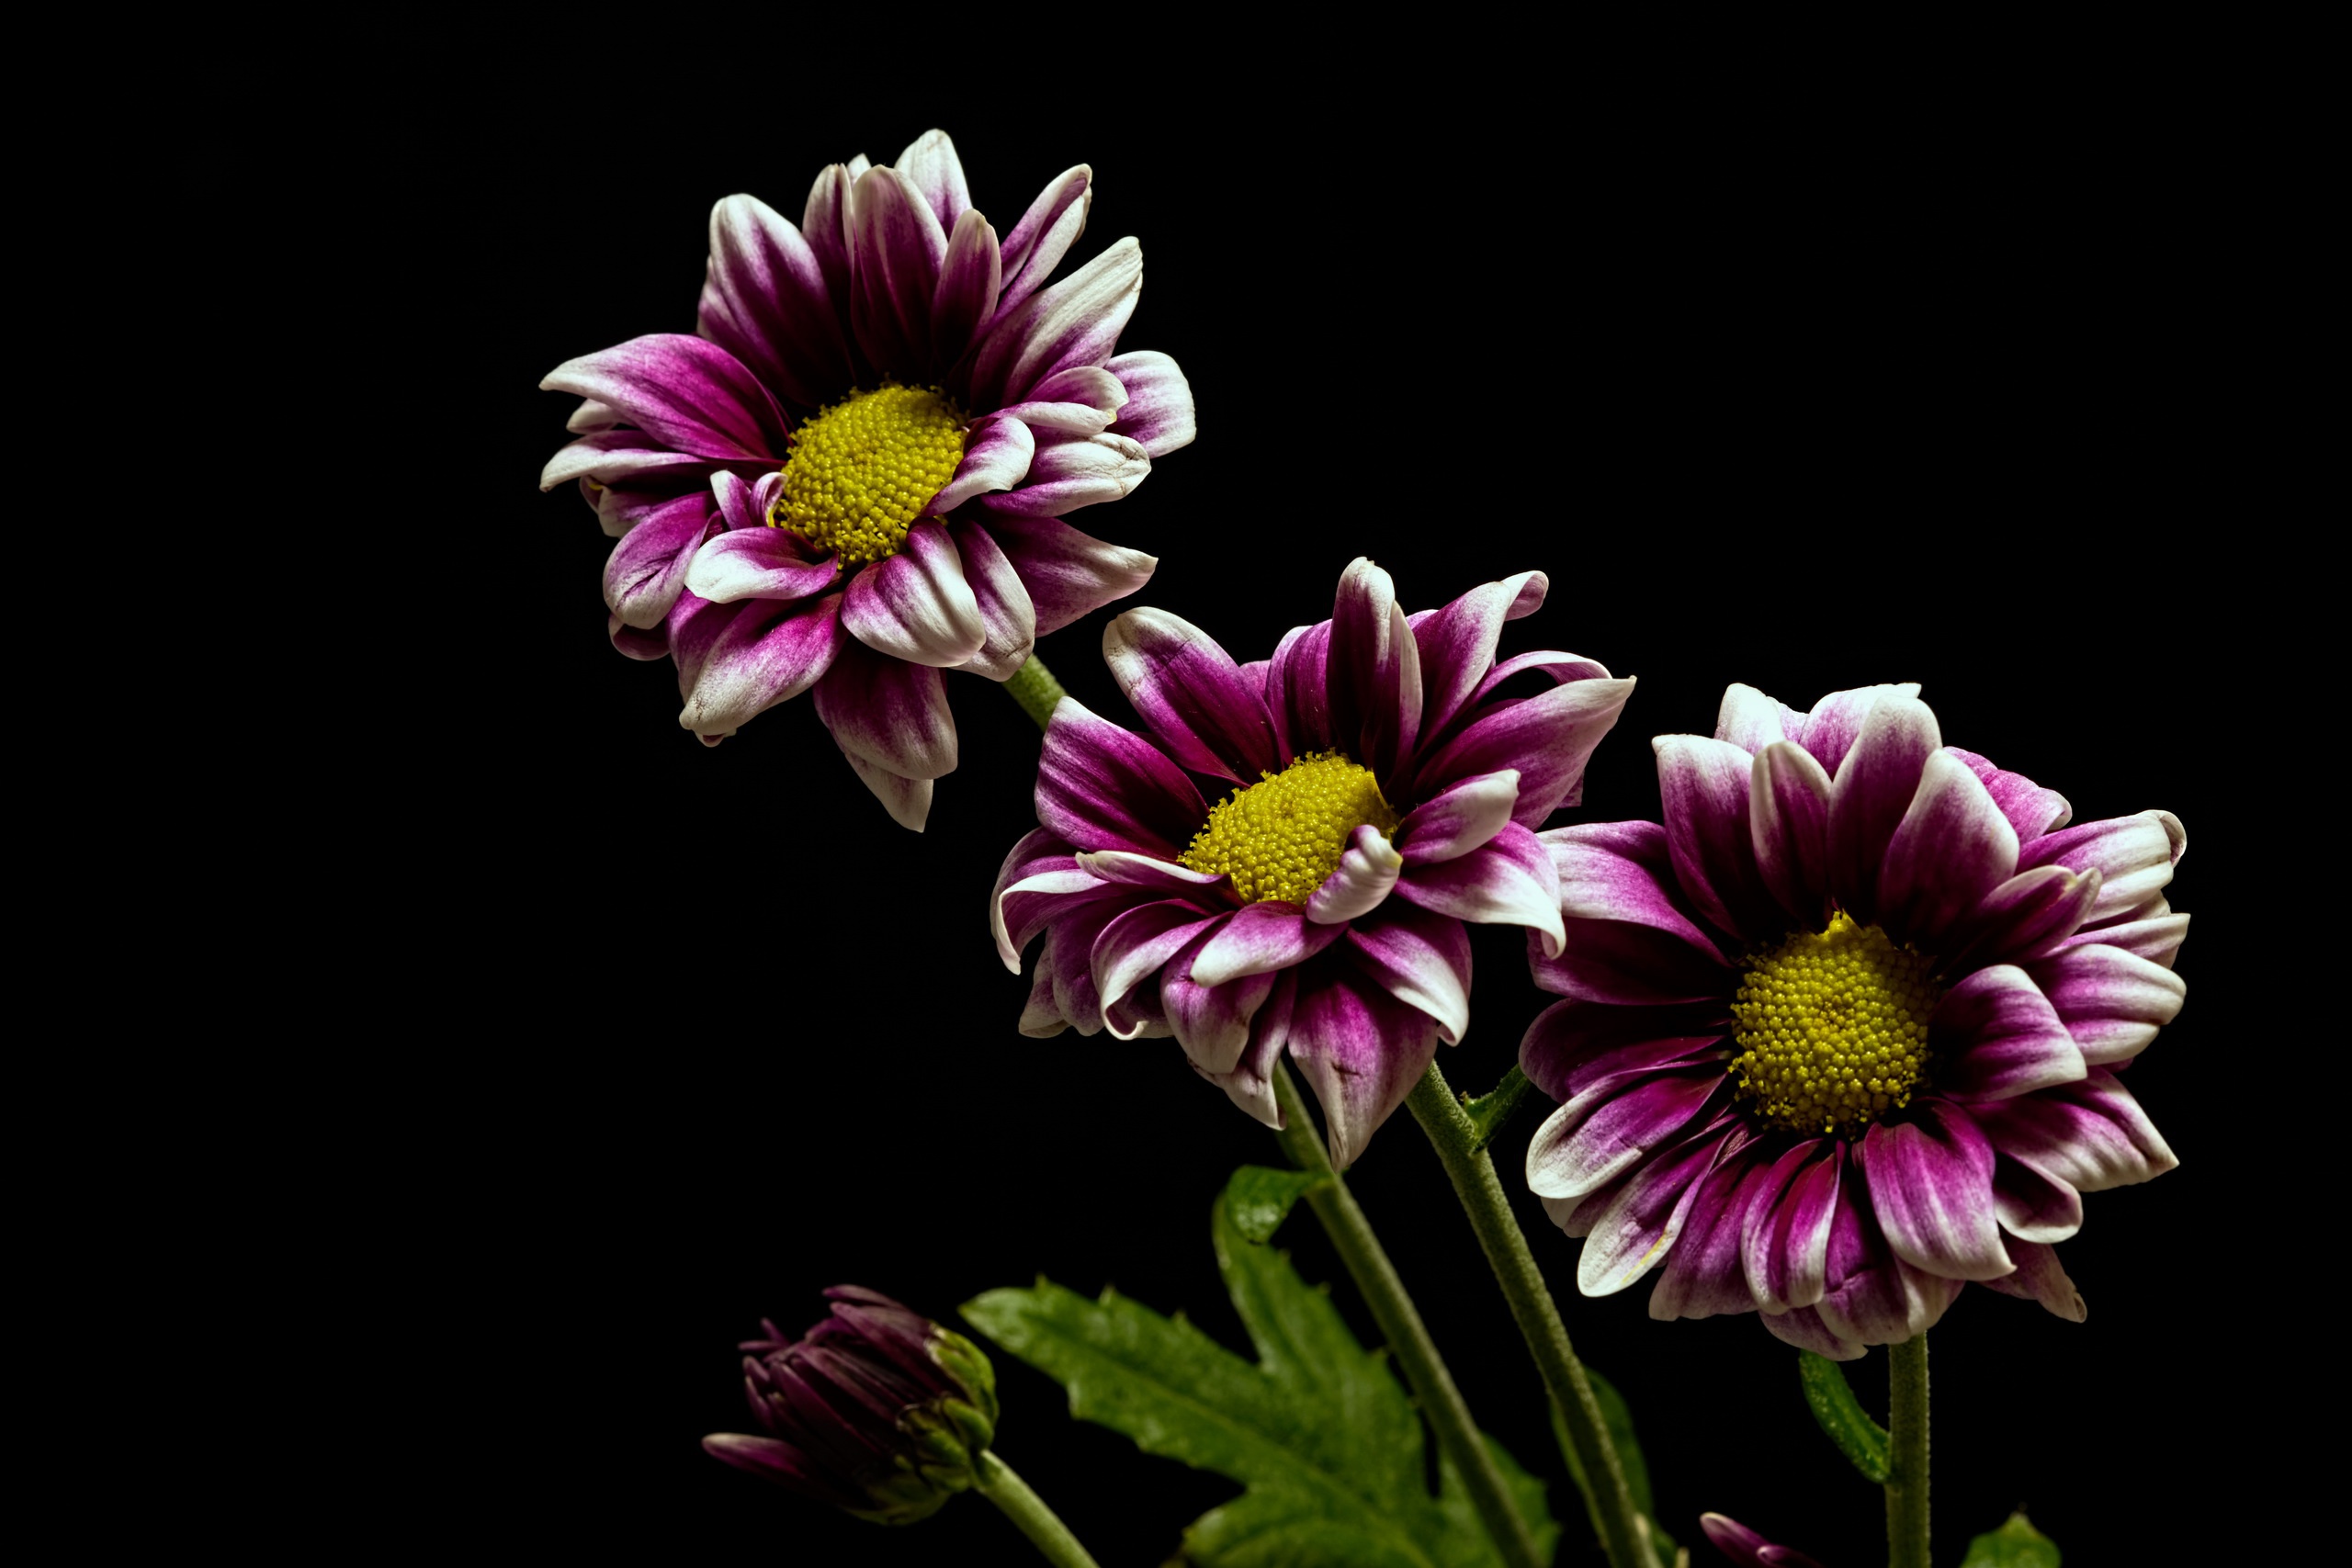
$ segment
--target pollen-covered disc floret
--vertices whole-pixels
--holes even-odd
[[[873,391],[855,391],[801,423],[782,470],[782,487],[766,517],[771,525],[790,529],[835,555],[845,570],[897,554],[910,525],[956,473],[965,455],[965,415],[939,389],[886,385]]]
[[[1369,824],[1384,834],[1393,833],[1398,819],[1382,795],[1373,773],[1335,750],[1299,756],[1279,773],[1262,773],[1261,784],[1238,787],[1211,808],[1209,818],[1182,854],[1182,863],[1197,872],[1229,874],[1235,892],[1247,902],[1283,900],[1302,904],[1337,868],[1356,826]]]
[[[1927,1066],[1927,1023],[1939,997],[1927,957],[1839,911],[1822,933],[1799,931],[1771,949],[1751,955],[1733,1004],[1740,1052],[1729,1065],[1738,1095],[1755,1115],[1772,1126],[1806,1134],[1851,1133],[1908,1101]]]

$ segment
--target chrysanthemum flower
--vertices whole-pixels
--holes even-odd
[[[1035,795],[1039,823],[1003,863],[990,912],[1001,957],[1017,974],[1022,948],[1045,934],[1022,1032],[1175,1035],[1193,1066],[1263,1122],[1282,1125],[1270,1075],[1286,1048],[1322,1103],[1334,1164],[1347,1166],[1424,1071],[1439,1040],[1457,1041],[1467,1025],[1470,958],[1464,921],[1519,923],[1556,952],[1561,929],[1551,861],[1531,830],[1560,805],[1577,801],[1590,751],[1616,720],[1633,683],[1575,654],[1538,651],[1494,663],[1500,626],[1540,606],[1549,583],[1534,571],[1476,588],[1442,609],[1407,616],[1386,572],[1360,558],[1340,578],[1332,619],[1287,633],[1271,660],[1240,666],[1193,625],[1155,609],[1128,612],[1105,631],[1107,662],[1154,739],[1135,735],[1065,698],[1050,719]],[[1187,773],[1233,786],[1214,806]],[[1540,694],[1506,695],[1505,683],[1522,674]]]
[[[1091,173],[1081,164],[1053,180],[1003,240],[970,201],[953,143],[935,130],[908,147],[895,167],[834,164],[819,175],[798,228],[750,195],[718,203],[695,336],[656,333],[561,365],[541,385],[585,398],[541,488],[575,480],[617,543],[604,576],[612,640],[632,658],[676,660],[685,726],[713,745],[757,714],[814,687],[816,710],[859,775],[905,826],[923,825],[934,780],[955,767],[957,749],[939,671],[960,668],[1001,682],[1020,669],[1036,637],[1141,586],[1154,558],[1091,537],[1057,520],[1076,509],[1122,497],[1195,432],[1189,384],[1165,354],[1113,352],[1140,293],[1140,248],[1125,238],[1061,283],[1045,282],[1084,228]]]
[[[1973,1280],[2080,1320],[2084,1305],[2051,1247],[2079,1228],[2081,1192],[2151,1179],[2177,1162],[2117,1074],[2179,1010],[2185,987],[2170,968],[2188,923],[2162,897],[2186,840],[2179,820],[2163,810],[2073,827],[2062,795],[1943,742],[1914,684],[1839,692],[1801,715],[1743,685],[1731,686],[1713,739],[1669,735],[1655,741],[1666,821],[1573,827],[1544,834],[1561,886],[1565,949],[1530,952],[1538,984],[1566,998],[1539,1017],[1521,1044],[1524,1071],[1562,1104],[1530,1146],[1528,1180],[1565,1232],[1586,1238],[1577,1280],[1587,1295],[1620,1291],[1662,1261],[1649,1311],[1659,1319],[1757,1310],[1781,1339],[1841,1359],[1923,1333]]]
[[[931,1515],[954,1494],[974,1486],[999,1414],[992,1370],[985,1356],[968,1340],[879,1293],[853,1285],[827,1289],[831,1313],[799,1341],[788,1340],[767,1320],[762,1337],[743,1343],[746,1396],[765,1435],[715,1434],[703,1440],[713,1458],[877,1523],[907,1523]]]

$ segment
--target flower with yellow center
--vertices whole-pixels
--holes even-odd
[[[1655,742],[1665,822],[1571,826],[1544,835],[1558,874],[1566,939],[1558,956],[1533,955],[1536,982],[1566,998],[1538,1019],[1521,1046],[1527,1077],[1563,1104],[1530,1145],[1527,1179],[1564,1232],[1584,1238],[1577,1283],[1589,1295],[1617,1291],[1658,1268],[1650,1313],[1664,1319],[1754,1309],[1781,1338],[1841,1359],[1926,1332],[1968,1281],[1983,1282],[2078,1320],[2084,1308],[2052,1247],[2079,1227],[2082,1192],[2158,1175],[2174,1157],[2112,1068],[2140,1052],[2179,1007],[2184,989],[2170,967],[2187,924],[2161,897],[2186,837],[2164,811],[2070,827],[2071,807],[2056,793],[1942,741],[1935,716],[1907,685],[1836,692],[1805,715],[1734,685],[1713,737],[1663,736]]]
[[[570,422],[578,437],[543,470],[542,489],[572,482],[616,540],[604,578],[611,640],[631,658],[675,660],[684,727],[713,746],[757,715],[806,692],[853,769],[903,826],[923,826],[936,779],[957,765],[956,732],[939,671],[1010,681],[1039,637],[1141,586],[1157,563],[1062,522],[1080,509],[1120,500],[1194,433],[1193,404],[1184,375],[1166,354],[1117,349],[1141,286],[1140,245],[1122,238],[1065,279],[1051,275],[1084,229],[1092,175],[1080,164],[1057,176],[1002,232],[974,207],[954,144],[933,130],[884,167],[858,158],[821,173],[797,224],[750,195],[726,197],[711,212],[708,261],[695,334],[652,333],[560,365],[541,385],[585,399]]]
[[[1040,825],[1005,861],[991,913],[1001,958],[1018,974],[1024,945],[1045,938],[1023,1032],[1174,1035],[1193,1066],[1254,1117],[1280,1125],[1272,1076],[1286,1056],[1321,1103],[1333,1161],[1346,1167],[1469,1019],[1469,923],[1522,925],[1544,952],[1557,953],[1557,884],[1532,828],[1579,792],[1586,760],[1614,721],[1634,684],[1574,654],[1534,651],[1498,668],[1493,655],[1502,625],[1540,606],[1549,583],[1537,572],[1483,585],[1440,609],[1408,618],[1386,572],[1360,558],[1342,574],[1329,620],[1294,631],[1263,664],[1241,666],[1196,626],[1156,609],[1128,611],[1105,631],[1105,659],[1148,733],[1131,732],[1064,698],[1047,728],[1035,799]],[[1541,672],[1553,689],[1532,696],[1510,675]]]

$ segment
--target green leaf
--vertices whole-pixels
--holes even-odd
[[[1651,1539],[1659,1561],[1672,1562],[1678,1551],[1676,1544],[1657,1522],[1645,1461],[1634,1429],[1629,1406],[1612,1384],[1588,1365],[1586,1374],[1599,1405],[1604,1427],[1615,1450],[1634,1506],[1649,1522]],[[1550,1405],[1555,1435],[1561,1453],[1592,1517],[1596,1533],[1600,1533],[1600,1519],[1593,1509],[1592,1490],[1577,1458],[1557,1404]]]
[[[1246,1167],[1228,1185],[1214,1210],[1213,1236],[1223,1280],[1258,1355],[1255,1364],[1227,1350],[1184,1319],[1165,1317],[1109,1290],[1092,1301],[1043,1280],[1034,1288],[990,1291],[962,1307],[964,1318],[1000,1346],[1064,1385],[1074,1415],[1128,1435],[1142,1450],[1242,1482],[1244,1495],[1204,1516],[1187,1529],[1175,1562],[1201,1568],[1496,1568],[1500,1562],[1453,1466],[1442,1464],[1438,1495],[1427,1489],[1422,1422],[1380,1353],[1362,1348],[1322,1288],[1305,1284],[1283,1253],[1250,1238],[1282,1190]],[[1513,1496],[1546,1558],[1559,1533],[1545,1509],[1544,1487],[1488,1440]]]
[[[2022,1509],[2014,1513],[1998,1529],[1974,1537],[1961,1568],[2059,1568],[2061,1554],[2056,1545],[2031,1526]]]
[[[1804,1396],[1817,1424],[1858,1472],[1873,1483],[1884,1483],[1889,1474],[1889,1434],[1864,1412],[1852,1393],[1840,1364],[1810,1351],[1800,1351],[1800,1372]]]
[[[1246,1240],[1254,1244],[1266,1244],[1283,1223],[1298,1199],[1330,1179],[1322,1174],[1299,1169],[1279,1169],[1253,1165],[1241,1167],[1228,1182],[1224,1200],[1237,1231]]]
[[[1464,1109],[1474,1126],[1473,1151],[1484,1149],[1495,1139],[1532,1085],[1515,1063],[1492,1092],[1483,1097],[1464,1098]]]

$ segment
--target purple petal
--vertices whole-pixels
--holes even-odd
[[[1312,626],[1294,628],[1279,643],[1266,672],[1265,700],[1276,728],[1278,750],[1289,757],[1329,749],[1333,743],[1326,678],[1330,628],[1329,621]]]
[[[1838,1207],[1845,1164],[1844,1144],[1835,1139],[1808,1139],[1787,1151],[1773,1164],[1773,1198],[1748,1210],[1742,1243],[1745,1279],[1759,1308],[1770,1314],[1814,1306],[1826,1292],[1828,1241]]]
[[[667,479],[692,479],[710,471],[712,460],[690,453],[670,450],[647,431],[623,428],[589,434],[560,448],[541,472],[540,488],[543,491],[582,478],[607,487],[660,473]]]
[[[1003,283],[996,312],[1000,322],[1039,288],[1081,233],[1091,198],[1090,167],[1081,164],[1063,172],[1046,186],[1001,243]]]
[[[2040,785],[2021,774],[2000,770],[1981,755],[1954,747],[1946,747],[1947,753],[1970,767],[2014,829],[2021,843],[2029,842],[2060,828],[2071,818],[2071,806],[2062,795]]]
[[[609,609],[625,625],[642,630],[662,625],[688,580],[688,568],[711,525],[713,509],[710,496],[706,492],[683,496],[639,513],[634,526],[616,543],[604,571],[604,595]]]
[[[850,751],[836,734],[834,739],[852,769],[898,824],[919,833],[924,830],[933,795],[933,781],[903,777]]]
[[[1337,867],[1309,897],[1305,908],[1310,922],[1338,926],[1366,916],[1382,906],[1396,885],[1404,862],[1387,840],[1368,823],[1356,827]]]
[[[1057,517],[1083,507],[1120,500],[1148,478],[1151,462],[1142,447],[1125,437],[1107,433],[1085,436],[1049,433],[1039,434],[1035,430],[1036,451],[1024,482],[1012,490],[981,497],[978,504],[993,516]]]
[[[1555,866],[1562,916],[1574,919],[1627,922],[1652,928],[1687,947],[1712,973],[1724,970],[1717,948],[1685,901],[1672,874],[1667,830],[1660,825],[1643,821],[1564,827],[1537,836]]]
[[[1036,445],[1031,427],[1018,419],[993,415],[972,422],[964,456],[951,480],[927,503],[926,512],[942,517],[965,502],[985,493],[1009,491],[1019,485],[1029,474]]]
[[[1826,1263],[1828,1289],[1812,1310],[1830,1335],[1847,1343],[1881,1344],[1905,1341],[1932,1327],[1964,1287],[1965,1281],[1922,1271],[1894,1253],[1870,1209],[1867,1187],[1859,1173],[1842,1184],[1841,1199],[1834,1217]]]
[[[954,770],[957,761],[956,730],[937,670],[879,655],[853,638],[844,639],[838,659],[815,688],[814,700],[819,716],[845,752],[906,779],[935,779]]]
[[[1770,746],[1790,740],[1781,720],[1782,705],[1757,689],[1736,682],[1725,688],[1713,737],[1754,756]]]
[[[646,661],[657,660],[669,657],[670,648],[667,625],[649,629],[629,627],[616,615],[608,615],[608,637],[616,650],[632,659]]]
[[[2004,964],[1967,975],[1943,996],[1930,1019],[1928,1043],[1939,1062],[1937,1086],[1951,1094],[1973,1100],[2005,1099],[2085,1077],[2084,1055],[2044,994],[2023,969]]]
[[[1196,1069],[1215,1078],[1236,1071],[1250,1039],[1253,1021],[1277,986],[1280,977],[1272,972],[1248,976],[1214,987],[1200,986],[1190,977],[1190,955],[1181,955],[1163,969],[1159,995],[1175,1036]]]
[[[1399,756],[1409,756],[1417,736],[1421,705],[1419,650],[1396,601],[1390,574],[1360,556],[1343,572],[1336,593],[1326,672],[1331,737],[1350,757],[1372,771],[1384,784],[1389,783]]]
[[[984,636],[978,651],[958,667],[998,682],[1009,680],[1029,658],[1035,643],[1035,613],[1026,591],[1013,569],[987,530],[976,522],[960,519],[946,525],[962,574],[973,597]]]
[[[1973,773],[1948,752],[1937,751],[1927,757],[1915,796],[1894,830],[1878,877],[1879,919],[1891,936],[1935,952],[1983,899],[2016,872],[2018,846],[2017,832]]]
[[[1191,444],[1197,433],[1193,395],[1188,382],[1173,358],[1158,351],[1135,351],[1112,357],[1102,367],[1119,380],[1127,399],[1110,430],[1138,443],[1154,460]]]
[[[1424,692],[1422,734],[1433,738],[1442,736],[1492,670],[1500,628],[1506,621],[1532,613],[1548,592],[1548,576],[1532,570],[1476,587],[1439,609],[1415,620],[1412,628],[1422,667]]]
[[[1554,1113],[1536,1133],[1527,1151],[1525,1174],[1529,1189],[1541,1198],[1573,1199],[1599,1190],[1658,1150],[1709,1123],[1729,1098],[1724,1075],[1716,1064],[1703,1063],[1696,1066],[1661,1072],[1631,1072],[1601,1080]]]
[[[1757,752],[1750,774],[1749,831],[1759,879],[1780,907],[1807,930],[1826,930],[1829,916],[1827,818],[1832,786],[1830,777],[1813,755],[1792,741],[1777,741]]]
[[[1509,824],[1517,799],[1519,776],[1516,770],[1510,769],[1464,780],[1415,807],[1399,821],[1396,838],[1407,864],[1428,865],[1454,860],[1487,844]]]
[[[2129,1090],[2107,1068],[2092,1067],[2084,1080],[1973,1109],[1972,1113],[1995,1148],[2085,1192],[2148,1180],[2179,1163]]]
[[[1287,1044],[1296,990],[1296,975],[1287,972],[1274,976],[1271,993],[1251,1020],[1248,1043],[1232,1071],[1216,1073],[1193,1063],[1200,1075],[1225,1090],[1233,1102],[1265,1125],[1279,1130],[1286,1124],[1272,1085],[1271,1074]]]
[[[1047,378],[1035,389],[1028,400],[1004,408],[1001,413],[1019,419],[1039,430],[1082,436],[1095,434],[1110,428],[1128,399],[1125,386],[1105,367],[1073,367]]]
[[[2168,968],[2121,948],[2098,942],[2071,947],[2030,965],[2028,970],[2088,1064],[2106,1066],[2130,1059],[2152,1043],[2161,1026],[2171,1021],[2185,1001],[2185,983]]]
[[[1206,931],[1217,919],[1180,899],[1144,904],[1123,912],[1106,924],[1095,940],[1091,957],[1095,984],[1106,1019],[1132,990]],[[1122,1040],[1135,1037],[1136,1030],[1121,1031],[1114,1021],[1110,1032]]]
[[[1459,920],[1401,906],[1351,928],[1345,944],[1360,967],[1375,979],[1388,995],[1429,1016],[1438,1026],[1441,1040],[1457,1044],[1468,1028],[1471,957],[1467,933]]]
[[[1416,866],[1408,863],[1394,890],[1397,898],[1430,912],[1477,924],[1518,924],[1539,936],[1543,954],[1556,957],[1566,937],[1559,908],[1559,890],[1550,854],[1535,835],[1515,822],[1508,822],[1487,844],[1453,860]]]
[[[831,595],[791,604],[763,601],[746,602],[702,650],[680,715],[680,725],[699,734],[722,734],[734,730],[753,716],[808,690],[833,668],[849,643],[840,624],[840,597]]]
[[[2171,812],[2153,810],[2061,829],[2035,840],[2020,855],[2019,869],[2055,863],[2082,873],[2095,868],[2102,874],[2101,886],[2086,923],[2095,924],[2136,908],[2162,892],[2186,847],[2185,829]]]
[[[1372,1136],[1421,1078],[1436,1051],[1437,1029],[1424,1013],[1385,994],[1374,981],[1346,964],[1327,964],[1302,979],[1289,1025],[1288,1050],[1321,1106],[1333,1168],[1344,1170],[1360,1156]]]
[[[2086,1319],[2086,1306],[2080,1292],[2058,1261],[2054,1247],[2028,1241],[2012,1241],[2008,1248],[2018,1267],[2013,1274],[1982,1283],[2009,1295],[2038,1302],[2054,1314],[2077,1324]]]
[[[2018,873],[1987,893],[1945,944],[1954,953],[1945,969],[1951,974],[1997,963],[2022,964],[2050,953],[2071,938],[2095,901],[2101,879],[2097,870],[2079,875],[2061,866],[2042,866]]]
[[[1915,1103],[1907,1122],[1872,1124],[1860,1144],[1860,1160],[1875,1217],[1894,1252],[1916,1267],[1944,1278],[1986,1280],[2010,1272],[2013,1266],[2003,1247],[1992,1199],[1993,1147],[1967,1114],[1930,1100]]]
[[[1070,843],[1086,850],[1125,849],[1172,863],[1209,814],[1197,790],[1179,768],[1149,742],[1094,715],[1075,699],[1067,697],[1054,708],[1045,738],[1035,795],[1037,820]]]
[[[1846,1338],[1828,1328],[1816,1308],[1797,1308],[1784,1314],[1764,1314],[1761,1320],[1765,1327],[1777,1337],[1799,1349],[1811,1351],[1835,1360],[1849,1361],[1863,1359],[1868,1353],[1868,1347],[1857,1340]]]
[[[2079,1231],[2082,1219],[2081,1195],[2070,1184],[2046,1175],[2016,1159],[2003,1156],[1996,1159],[1994,1179],[1994,1201],[2000,1224],[2011,1236],[2031,1243],[2051,1243],[2065,1239]]]
[[[610,431],[618,422],[621,417],[616,411],[593,400],[583,400],[566,423],[566,430],[582,434]]]
[[[1784,929],[1786,915],[1768,889],[1758,866],[1751,824],[1750,790],[1756,758],[1730,742],[1690,736],[1662,736],[1654,740],[1669,859],[1675,878],[1698,912],[1718,929],[1755,942]]]
[[[994,313],[1001,284],[1001,257],[995,231],[977,210],[966,209],[954,220],[930,308],[936,364],[950,365],[963,355],[979,327]]]
[[[1794,715],[1783,707],[1782,725],[1790,739],[1799,741],[1834,776],[1857,737],[1869,712],[1883,695],[1916,698],[1920,689],[1917,682],[1871,686],[1843,691],[1825,696],[1808,715]]]
[[[1016,843],[1001,868],[989,902],[991,931],[1002,963],[1014,974],[1020,971],[1019,951],[1049,921],[1090,897],[1103,896],[1103,882],[1079,866],[1069,845],[1043,829],[1033,830]]]
[[[933,128],[903,150],[893,165],[905,177],[934,214],[943,229],[953,228],[971,206],[964,170],[951,139],[944,131]]]
[[[1265,901],[1244,906],[1192,962],[1192,978],[1203,986],[1219,986],[1246,976],[1293,967],[1322,951],[1341,934],[1343,927],[1313,924],[1297,906],[1277,901]]]
[[[1529,1027],[1521,1042],[1519,1059],[1523,1071],[1547,1095],[1562,1103],[1583,1095],[1600,1080],[1623,1073],[1648,1073],[1713,1062],[1719,1075],[1731,1054],[1725,1036],[1732,1023],[1727,1009],[1720,1006],[1655,1008],[1629,1007],[1572,999],[1547,1008]]]
[[[1000,317],[982,339],[973,368],[973,396],[977,406],[998,407],[1026,400],[1035,388],[1057,372],[1077,366],[1101,367],[1109,358],[1139,296],[1142,268],[1140,245],[1132,237],[1120,240],[1068,278],[1040,291]]]
[[[772,398],[749,368],[720,346],[690,335],[663,333],[642,336],[601,352],[566,362],[542,380],[541,389],[565,391],[601,401],[668,446],[710,459],[775,459],[785,450],[786,422]]]
[[[700,334],[725,347],[786,400],[807,409],[822,404],[854,384],[855,375],[833,299],[817,254],[798,230],[767,205],[749,195],[734,195],[717,202],[709,217],[710,256],[698,319]]]
[[[2172,967],[2190,920],[2188,913],[2172,911],[2161,896],[2122,919],[2075,935],[2064,945],[2074,946],[2096,942],[2119,947],[2165,967]]]
[[[816,175],[804,211],[801,231],[822,275],[836,322],[846,332],[850,274],[848,217],[854,180],[865,172],[865,163],[861,155],[854,168],[840,164],[829,165]]]
[[[1555,954],[1530,953],[1531,971],[1538,987],[1559,995],[1616,1005],[1644,1006],[1727,999],[1736,987],[1733,972],[1677,937],[1645,924],[1563,918],[1562,949]],[[1404,897],[1414,897],[1418,892],[1418,875],[1399,885]]]
[[[1205,891],[1221,887],[1226,882],[1225,874],[1199,873],[1179,863],[1125,851],[1109,850],[1076,852],[1075,863],[1088,874],[1105,882],[1150,888],[1212,905],[1224,905],[1228,901],[1220,895]]]
[[[1536,828],[1553,810],[1579,797],[1585,768],[1593,750],[1616,723],[1634,684],[1633,679],[1577,678],[1536,696],[1499,702],[1477,716],[1419,767],[1413,794],[1430,795],[1459,780],[1515,767],[1522,774],[1513,820]]]
[[[692,592],[720,604],[753,599],[790,602],[831,592],[839,581],[839,570],[831,556],[811,559],[807,543],[786,529],[751,526],[715,534],[694,554],[684,581]]]
[[[1727,1145],[1747,1135],[1731,1117],[1718,1117],[1631,1172],[1620,1184],[1609,1205],[1592,1218],[1577,1266],[1578,1290],[1587,1296],[1607,1295],[1628,1287],[1662,1258],[1675,1243],[1697,1198],[1700,1180]]]
[[[1128,611],[1113,621],[1103,633],[1103,655],[1120,689],[1174,760],[1192,771],[1248,784],[1281,768],[1283,760],[1276,754],[1272,722],[1261,695],[1243,677],[1231,657],[1197,626],[1166,612],[1147,608]]]
[[[1647,1307],[1652,1319],[1698,1318],[1755,1311],[1759,1303],[1747,1284],[1744,1262],[1744,1237],[1758,1209],[1768,1213],[1781,1192],[1775,1164],[1751,1148],[1728,1156],[1702,1179],[1681,1232],[1670,1248]]]
[[[956,668],[978,655],[987,636],[977,600],[964,575],[956,547],[941,524],[925,518],[913,524],[899,553],[859,570],[851,579],[843,597],[842,620],[845,627],[865,646],[885,656],[934,668]]]
[[[852,250],[851,323],[859,346],[877,368],[910,380],[927,380],[933,365],[931,311],[947,247],[946,233],[936,214],[903,174],[888,166],[873,167],[857,179],[851,192],[848,230]]]
[[[988,522],[988,530],[1015,570],[1033,601],[1036,636],[1046,636],[1099,607],[1136,592],[1149,579],[1157,564],[1157,558],[1101,541],[1053,518],[994,517]]]
[[[1833,779],[1827,830],[1831,894],[1860,924],[1877,924],[1879,874],[1894,834],[1915,796],[1928,759],[1940,749],[1939,733],[1932,711],[1915,698],[1889,692],[1871,705]]]

